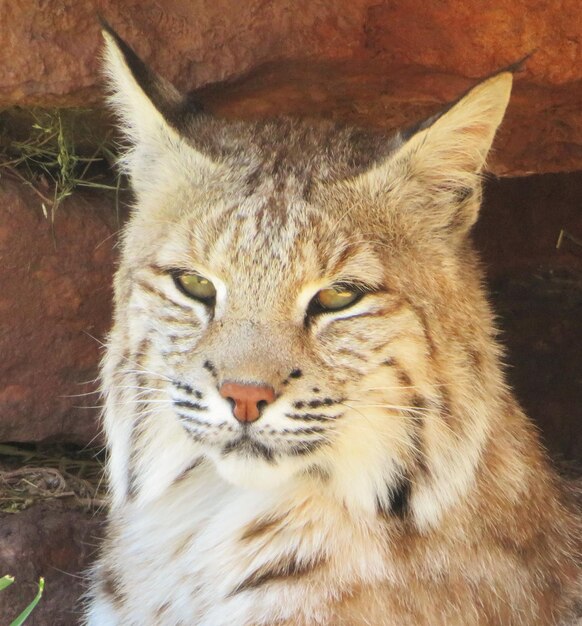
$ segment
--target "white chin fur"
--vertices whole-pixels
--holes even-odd
[[[260,458],[249,457],[235,452],[225,457],[212,454],[212,459],[218,473],[225,481],[236,486],[248,489],[266,490],[278,487],[291,479],[300,469],[300,463],[293,459],[277,459],[270,463]]]

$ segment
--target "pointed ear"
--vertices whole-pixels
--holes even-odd
[[[162,128],[176,126],[180,112],[183,108],[183,97],[169,82],[154,74],[119,35],[108,24],[102,23],[102,34],[105,42],[104,59],[104,69],[111,91],[110,102],[123,123],[123,130],[133,142],[147,139],[151,133],[159,132]]]
[[[102,33],[105,44],[103,58],[104,70],[110,90],[109,102],[120,121],[120,128],[131,146],[120,161],[130,175],[135,187],[140,187],[140,181],[147,182],[158,158],[170,156],[169,152],[188,151],[188,160],[208,166],[210,161],[190,144],[186,149],[184,133],[201,111],[200,107],[181,94],[173,85],[150,70],[123,39],[106,23],[102,21]]]
[[[503,118],[509,99],[513,78],[511,72],[502,72],[480,83],[443,112],[401,134],[402,144],[382,163],[366,173],[364,183],[374,194],[388,191],[396,196],[396,201],[403,210],[419,212],[416,218],[430,227],[463,234],[476,222],[480,201],[480,176],[497,129]]]

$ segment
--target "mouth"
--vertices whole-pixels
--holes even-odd
[[[229,424],[226,419],[215,424],[211,423],[206,416],[200,416],[199,411],[185,411],[180,404],[180,409],[177,413],[179,421],[190,437],[199,443],[215,449],[222,458],[254,460],[259,460],[271,464],[275,464],[284,457],[297,457],[306,456],[330,443],[333,429],[317,422],[291,429],[287,428],[281,430],[258,428],[252,424]]]
[[[316,451],[332,442],[325,432],[319,432],[319,427],[315,427],[315,432],[310,428],[266,432],[251,425],[245,425],[234,432],[230,431],[228,438],[221,441],[214,441],[214,445],[209,445],[208,453],[213,460],[219,475],[229,483],[251,489],[275,488],[294,475],[303,471],[314,462]]]
[[[259,440],[246,428],[239,436],[222,447],[221,453],[224,458],[233,454],[237,454],[249,459],[255,459],[259,458],[269,463],[275,463],[278,457],[289,456],[294,456],[296,457],[309,455],[329,443],[329,439],[322,436],[318,436],[308,439],[303,438],[299,439],[286,440],[281,448],[281,441],[276,448],[273,447]]]
[[[275,459],[275,454],[274,450],[257,439],[249,433],[248,428],[245,428],[239,436],[222,447],[221,453],[224,457],[237,453],[242,456],[249,458],[260,458],[272,464]]]

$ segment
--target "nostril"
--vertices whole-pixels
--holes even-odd
[[[228,401],[231,406],[234,417],[242,422],[252,422],[258,419],[265,407],[276,399],[274,389],[268,385],[254,384],[247,384],[227,382],[222,384],[219,390],[220,395]]]

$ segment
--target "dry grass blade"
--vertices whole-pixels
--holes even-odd
[[[105,502],[105,492],[102,479],[102,462],[94,458],[93,453],[75,453],[68,456],[61,449],[49,450],[38,450],[18,446],[1,444],[0,449],[0,511],[10,513],[18,512],[41,500],[66,499],[71,505],[88,509],[102,507]]]
[[[52,221],[60,205],[78,188],[86,188],[110,191],[115,194],[115,203],[119,202],[118,196],[122,186],[120,176],[111,167],[116,158],[112,146],[110,135],[100,137],[95,145],[79,147],[77,143],[77,137],[85,136],[84,129],[75,127],[75,117],[70,115],[64,118],[60,110],[40,110],[34,109],[29,111],[32,121],[29,136],[25,139],[13,139],[0,146],[0,173],[4,173],[28,185],[41,198],[43,214]]]
[[[566,230],[561,228],[556,245],[556,249],[561,249],[563,246],[565,240],[569,241],[579,248],[582,248],[582,239],[576,237]]]

